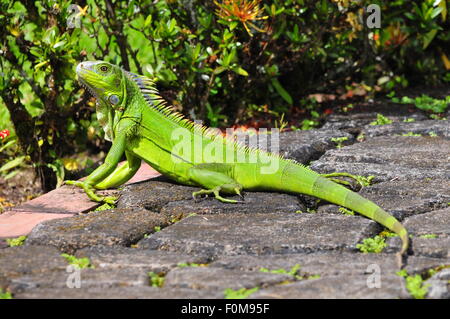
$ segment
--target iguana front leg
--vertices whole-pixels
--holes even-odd
[[[227,203],[238,203],[238,201],[224,198],[220,196],[220,192],[228,194],[236,194],[242,197],[241,190],[244,188],[232,178],[225,174],[229,169],[228,164],[214,163],[209,164],[199,164],[189,169],[189,176],[191,180],[205,188],[192,194],[194,199],[197,199],[197,196],[205,194],[213,194],[217,200]]]
[[[93,186],[97,189],[105,189],[117,187],[125,183],[134,176],[137,171],[141,165],[141,159],[137,157],[126,151],[125,153],[127,160],[124,164],[117,168],[107,177],[100,182]]]
[[[124,129],[119,131],[113,142],[113,144],[105,159],[105,162],[95,170],[83,181],[66,181],[65,184],[74,185],[82,188],[90,199],[97,202],[105,202],[113,205],[117,198],[113,197],[101,197],[95,194],[95,189],[98,184],[102,186],[108,185],[108,182],[102,183],[116,168],[126,148],[127,130]],[[117,181],[116,179],[110,178],[109,180]],[[128,173],[132,171],[124,170]],[[136,165],[133,166],[134,170]]]

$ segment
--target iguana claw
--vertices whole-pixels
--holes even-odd
[[[96,202],[102,202],[107,203],[111,205],[114,205],[118,198],[113,196],[109,196],[103,197],[96,195],[94,187],[82,181],[78,181],[68,180],[64,182],[64,184],[77,186],[78,187],[82,188],[90,199]]]
[[[214,194],[215,198],[220,201],[226,203],[244,203],[244,201],[240,201],[223,198],[224,197],[220,196],[220,191],[221,187],[219,186],[217,187],[209,190],[203,189],[199,191],[195,192],[192,193],[193,199],[197,201],[197,196],[200,195],[204,195],[208,196],[210,194]],[[240,192],[240,190],[236,188],[235,190],[237,195],[239,195],[242,199],[243,197]]]

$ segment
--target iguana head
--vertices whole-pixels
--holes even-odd
[[[78,64],[76,71],[80,83],[88,89],[95,97],[106,105],[110,106],[115,109],[123,108],[126,104],[126,82],[124,72],[120,67],[101,61],[86,61]]]

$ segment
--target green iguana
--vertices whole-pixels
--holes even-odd
[[[160,173],[184,185],[198,186],[202,189],[193,193],[194,200],[201,195],[213,194],[220,202],[235,203],[238,201],[222,197],[221,194],[236,194],[242,197],[242,191],[271,191],[310,195],[347,208],[357,212],[383,225],[400,236],[402,245],[399,255],[400,262],[408,247],[408,233],[399,221],[375,204],[343,186],[338,184],[292,160],[285,159],[276,154],[241,145],[185,118],[164,102],[151,79],[125,71],[119,67],[102,61],[80,63],[76,70],[80,83],[88,89],[97,99],[97,117],[105,132],[106,139],[112,141],[112,146],[103,163],[83,181],[67,181],[65,183],[82,187],[91,200],[112,203],[117,199],[113,197],[100,197],[95,193],[95,189],[105,189],[120,186],[130,179],[137,171],[143,160]],[[123,166],[117,166],[124,153],[127,160]]]

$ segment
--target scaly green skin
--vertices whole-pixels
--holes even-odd
[[[95,189],[105,189],[119,186],[126,182],[135,174],[143,160],[159,172],[182,184],[201,187],[203,189],[193,193],[194,198],[204,194],[213,194],[221,202],[236,203],[237,201],[224,198],[220,194],[241,194],[241,190],[256,191],[279,191],[289,193],[310,195],[347,208],[357,212],[383,225],[400,236],[403,244],[399,254],[400,258],[408,249],[408,235],[406,230],[397,220],[375,204],[346,188],[295,162],[264,151],[244,147],[228,140],[197,124],[191,122],[164,104],[153,83],[150,79],[127,72],[118,67],[102,61],[80,63],[76,69],[80,82],[89,89],[97,99],[97,116],[105,131],[107,139],[113,142],[112,146],[106,157],[105,162],[83,181],[67,181],[66,183],[82,187],[92,200],[113,203],[116,199],[112,197],[101,198],[95,193]],[[119,161],[124,153],[127,159],[126,164],[118,167]],[[223,158],[216,154],[227,154]]]

